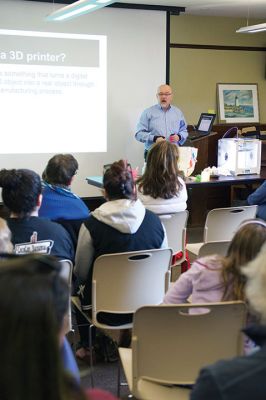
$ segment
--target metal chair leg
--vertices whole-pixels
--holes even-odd
[[[121,381],[120,383],[121,377],[121,371],[120,360],[118,360],[118,365],[117,380],[118,378],[117,385],[117,397],[120,398],[120,389]]]
[[[94,381],[93,368],[94,368],[93,363],[93,351],[92,334],[92,330],[93,326],[91,323],[89,326],[89,338],[90,360],[90,365],[91,370],[90,372],[91,386],[93,389],[94,385]]]

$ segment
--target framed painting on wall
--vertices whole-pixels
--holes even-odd
[[[217,83],[217,97],[219,117],[219,122],[232,123],[259,123],[258,95],[258,88],[257,84],[244,84],[222,83]]]

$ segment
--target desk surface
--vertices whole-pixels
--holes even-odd
[[[222,186],[227,186],[239,184],[247,184],[262,183],[266,178],[266,176],[255,174],[250,175],[246,175],[234,176],[235,177],[229,176],[220,176],[216,178],[212,178],[207,182],[195,182],[188,178],[186,180],[186,185],[188,189],[190,188],[197,187],[201,188],[205,187]],[[99,188],[103,188],[102,180],[102,176],[90,176],[86,178],[88,184]]]

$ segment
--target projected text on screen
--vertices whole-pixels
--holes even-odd
[[[2,137],[0,153],[36,153],[79,152],[105,152],[107,139],[107,97],[106,64],[107,43],[106,36],[6,30],[0,30],[0,94],[1,126]]]

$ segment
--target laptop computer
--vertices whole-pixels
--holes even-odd
[[[196,126],[195,125],[195,130],[189,134],[189,138],[190,140],[194,140],[201,137],[209,135],[211,131],[216,115],[216,114],[205,113],[201,113],[199,120]]]

